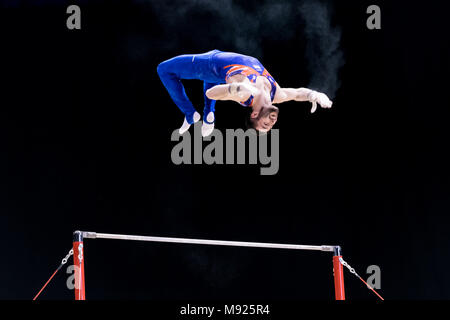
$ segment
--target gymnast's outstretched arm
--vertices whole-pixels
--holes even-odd
[[[308,101],[312,103],[311,113],[315,112],[317,107],[317,103],[323,108],[331,108],[333,102],[323,93],[306,88],[282,88],[277,85],[277,88],[273,103],[282,103],[288,101]]]
[[[260,94],[260,90],[254,86],[250,84],[243,82],[233,82],[229,84],[225,84],[217,85],[209,89],[205,92],[206,96],[210,99],[217,100],[230,100],[238,102],[245,101],[252,95],[256,96]]]

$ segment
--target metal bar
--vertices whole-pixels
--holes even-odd
[[[191,244],[211,245],[228,246],[247,247],[270,248],[283,249],[306,250],[324,251],[329,252],[334,252],[336,246],[323,245],[319,246],[273,243],[248,242],[238,241],[208,240],[204,239],[179,238],[169,237],[138,236],[134,235],[111,234],[91,232],[83,232],[83,238],[96,239],[105,239],[128,240],[137,241],[160,242],[170,243]]]

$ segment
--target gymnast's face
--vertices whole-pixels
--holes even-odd
[[[261,132],[267,132],[271,130],[274,125],[277,121],[278,117],[278,112],[279,112],[278,108],[272,105],[273,106],[267,107],[262,107],[259,111],[259,112],[256,111],[252,112],[251,117],[253,125],[253,127],[257,130]]]

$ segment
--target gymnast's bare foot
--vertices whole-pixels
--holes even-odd
[[[179,134],[181,135],[186,132],[190,128],[191,124],[188,123],[185,116],[185,118],[183,124],[179,130]],[[195,123],[199,121],[201,117],[199,113],[197,112],[195,112],[193,116],[194,122]]]
[[[202,136],[204,137],[208,136],[213,132],[214,128],[214,121],[215,119],[214,114],[213,112],[209,112],[206,118],[206,121],[203,121],[202,128],[201,127]]]

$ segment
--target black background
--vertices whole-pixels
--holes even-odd
[[[0,16],[2,80],[0,126],[1,151],[0,186],[1,299],[32,299],[71,247],[72,233],[75,229],[98,232],[309,244],[341,244],[345,258],[364,278],[369,264],[381,267],[381,291],[386,299],[450,299],[449,238],[448,106],[449,43],[446,8],[436,0],[418,4],[408,1],[334,1],[333,24],[342,28],[341,48],[346,61],[339,75],[341,82],[332,109],[309,114],[310,104],[290,102],[280,105],[280,168],[277,176],[259,176],[259,165],[173,165],[170,158],[172,131],[181,125],[183,116],[169,98],[156,73],[156,64],[175,55],[213,50],[236,51],[233,32],[239,32],[239,15],[220,20],[200,2],[185,13],[168,21],[169,14],[157,10],[185,6],[189,1],[175,1],[173,6],[157,6],[155,1],[11,1],[2,3]],[[309,299],[330,300],[334,299],[331,254],[326,253],[127,242],[107,240],[86,240],[86,295],[88,299]],[[308,77],[301,18],[283,25],[291,31],[283,36],[281,27],[267,26],[256,40],[250,36],[248,41],[258,43],[257,52],[240,52],[257,56],[282,87],[308,86]],[[217,103],[217,129],[242,127],[244,113],[241,106],[231,102]],[[68,276],[63,268],[39,299],[73,299],[73,293],[64,286]],[[346,270],[346,298],[354,300],[375,300],[376,296]],[[378,3],[382,12],[382,30],[366,29],[366,7]],[[82,30],[66,29],[67,5],[79,4],[82,11]],[[201,81],[186,82],[187,92],[196,106],[202,106]],[[249,13],[245,22],[250,24],[261,1],[233,2],[236,7]]]

